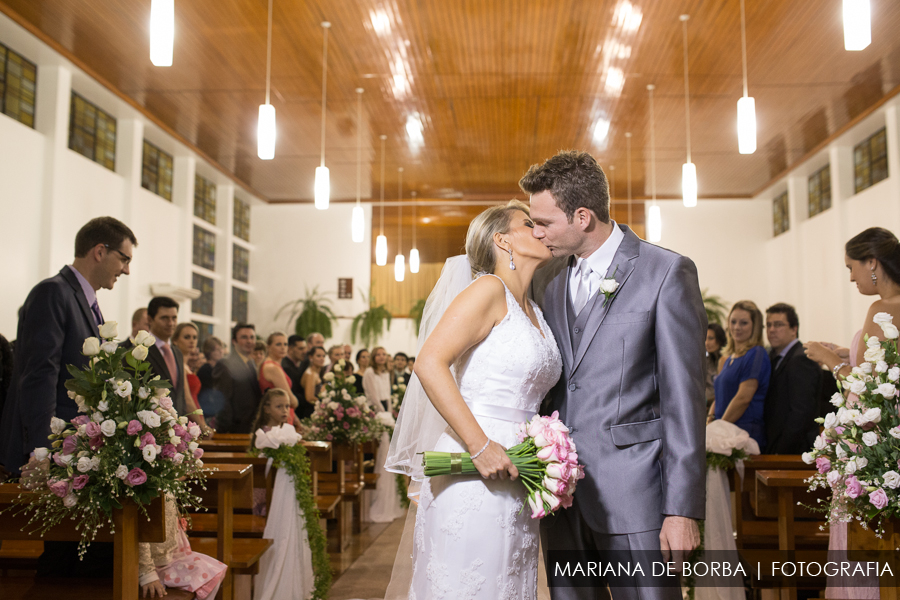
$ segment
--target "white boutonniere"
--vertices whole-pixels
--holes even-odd
[[[612,299],[620,284],[614,279],[618,269],[617,265],[613,275],[610,277],[602,279],[599,285],[599,291],[606,297],[602,305],[604,307]]]

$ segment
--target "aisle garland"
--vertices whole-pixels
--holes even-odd
[[[396,486],[402,508],[407,509],[409,508],[410,502],[408,495],[408,490],[405,476],[401,474],[397,473],[395,477]]]
[[[252,448],[250,454],[256,456],[263,455],[273,460],[273,467],[281,469],[293,478],[297,503],[305,518],[307,535],[312,557],[312,564],[315,580],[315,586],[311,600],[327,600],[332,582],[332,575],[330,561],[327,551],[327,541],[319,522],[320,516],[312,492],[310,465],[305,449],[300,443],[294,446],[282,445],[276,449],[268,448],[262,449]]]

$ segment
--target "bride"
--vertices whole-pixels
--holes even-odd
[[[549,250],[533,236],[528,206],[518,201],[484,210],[468,227],[465,255],[449,259],[426,305],[414,374],[401,409],[385,468],[411,476],[410,496],[414,499],[386,598],[424,599],[532,599],[536,597],[539,524],[523,507],[526,489],[516,481],[517,471],[503,451],[516,443],[515,426],[531,418],[561,374],[561,360],[556,342],[538,307],[526,297],[535,271],[552,257]],[[469,452],[480,475],[425,478],[420,451]]]

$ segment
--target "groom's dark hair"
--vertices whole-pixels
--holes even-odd
[[[566,213],[569,222],[571,223],[578,208],[583,207],[591,210],[603,224],[610,221],[609,209],[610,201],[608,181],[601,167],[589,153],[577,151],[563,151],[541,164],[532,165],[519,182],[519,186],[526,194],[533,195],[547,190],[551,193],[558,207]]]

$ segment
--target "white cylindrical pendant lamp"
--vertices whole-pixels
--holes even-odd
[[[697,204],[697,180],[696,167],[693,162],[683,163],[682,181],[683,201],[684,207],[695,207]]]
[[[375,251],[376,255],[376,264],[379,266],[386,266],[388,250],[386,237],[382,234],[377,236],[376,241],[376,247]]]
[[[330,184],[329,169],[324,166],[318,166],[315,172],[315,207],[320,210],[328,209],[329,205],[330,189]]]
[[[274,107],[270,104],[263,104],[259,106],[258,131],[258,158],[265,160],[270,160],[274,158],[276,135],[276,116]]]
[[[738,117],[737,122],[739,146],[739,152],[742,154],[753,154],[757,148],[757,133],[755,109],[755,101],[753,97],[741,97],[737,103],[737,113]]]
[[[843,19],[845,50],[850,51],[860,51],[871,45],[871,19],[870,0],[843,0]]]
[[[658,243],[661,239],[662,224],[660,207],[657,205],[651,205],[648,210],[647,219],[647,230],[648,240],[653,243]]]
[[[410,249],[409,265],[411,273],[415,274],[419,272],[420,263],[419,252],[416,248]]]
[[[405,278],[405,259],[403,254],[397,254],[395,258],[394,273],[396,283],[397,282],[403,282]]]
[[[152,0],[150,15],[150,57],[152,64],[158,67],[168,67],[173,65],[174,29],[174,0]]]

